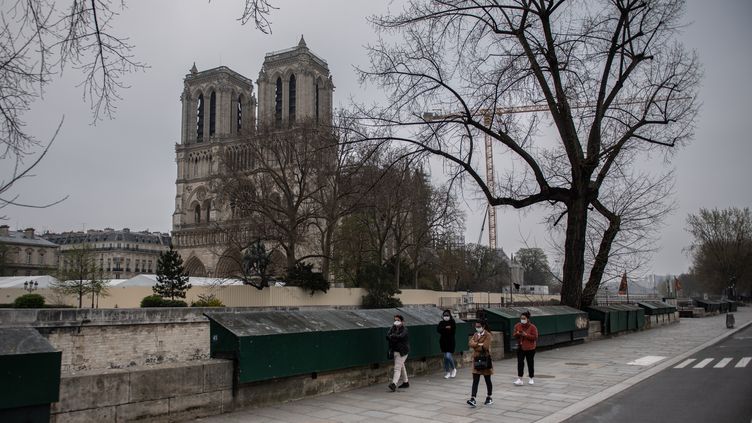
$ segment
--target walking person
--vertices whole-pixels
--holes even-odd
[[[469,342],[469,346],[473,351],[473,381],[471,393],[471,397],[466,403],[472,407],[476,407],[476,397],[481,374],[484,378],[487,391],[487,395],[484,404],[489,405],[493,404],[492,395],[492,386],[491,375],[494,373],[491,358],[491,333],[488,329],[486,322],[475,322],[475,333],[471,338]]]
[[[409,351],[409,346],[408,331],[404,324],[404,320],[403,316],[398,314],[394,316],[394,321],[388,332],[386,337],[389,347],[389,354],[393,355],[394,363],[394,369],[392,382],[388,386],[393,393],[397,388],[409,388],[409,384],[407,372],[405,364]],[[397,385],[402,375],[404,382],[398,386]]]
[[[524,367],[525,361],[527,362],[528,374],[529,378],[528,383],[534,385],[534,358],[536,350],[536,342],[538,338],[538,332],[537,328],[530,320],[531,315],[529,311],[525,311],[520,316],[520,322],[516,324],[513,331],[513,335],[517,340],[518,344],[517,353],[517,359],[518,377],[514,383],[517,387],[523,385],[522,379],[524,372]]]
[[[440,335],[439,343],[441,351],[444,355],[444,359],[445,379],[456,377],[456,364],[453,357],[456,346],[455,338],[456,330],[456,324],[449,309],[444,311],[442,315],[442,319],[437,326],[437,331]]]

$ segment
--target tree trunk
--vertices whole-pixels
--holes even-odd
[[[617,235],[620,229],[620,218],[612,214],[609,218],[609,226],[604,233],[600,243],[598,252],[596,256],[587,282],[583,291],[581,304],[582,308],[591,305],[595,297],[600,286],[605,268],[608,263],[609,255],[613,242]]]
[[[568,206],[563,271],[563,280],[561,294],[561,303],[565,305],[579,309],[581,305],[582,285],[585,265],[584,260],[584,255],[586,240],[587,218],[588,206],[587,194],[583,192],[574,195],[574,199]]]

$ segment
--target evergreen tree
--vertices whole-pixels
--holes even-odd
[[[154,293],[163,297],[168,297],[173,300],[177,297],[180,298],[185,298],[187,290],[193,286],[188,283],[189,278],[183,267],[183,262],[182,258],[177,251],[176,252],[170,244],[170,249],[160,254],[157,264],[157,282],[153,288]]]

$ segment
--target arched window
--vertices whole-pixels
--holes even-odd
[[[315,86],[315,118],[317,124],[319,121],[319,86],[318,81]]]
[[[276,82],[275,103],[275,125],[280,128],[282,121],[282,82],[281,77],[278,77]]]
[[[197,100],[196,115],[196,119],[197,141],[200,142],[203,140],[203,128],[204,124],[203,120],[204,112],[204,101],[203,94],[200,94]]]
[[[296,106],[296,79],[294,74],[292,74],[289,79],[288,100],[289,98],[288,111],[289,123],[292,124],[295,122]]]
[[[213,90],[210,97],[210,114],[209,131],[209,135],[211,136],[215,135],[216,129],[216,94]]]
[[[211,204],[211,200],[208,200],[205,205],[206,210],[205,211],[205,220],[207,223],[210,222],[210,214]]]
[[[242,105],[243,99],[242,95],[239,95],[237,99],[236,114],[236,118],[237,132],[238,134],[242,133]]]
[[[198,224],[201,220],[201,209],[200,205],[197,204],[194,209],[194,223]]]

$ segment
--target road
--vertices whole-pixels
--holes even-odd
[[[687,422],[752,423],[752,325],[745,329],[726,339],[701,351],[595,406],[567,420],[566,423],[595,422],[623,423],[640,422]]]

